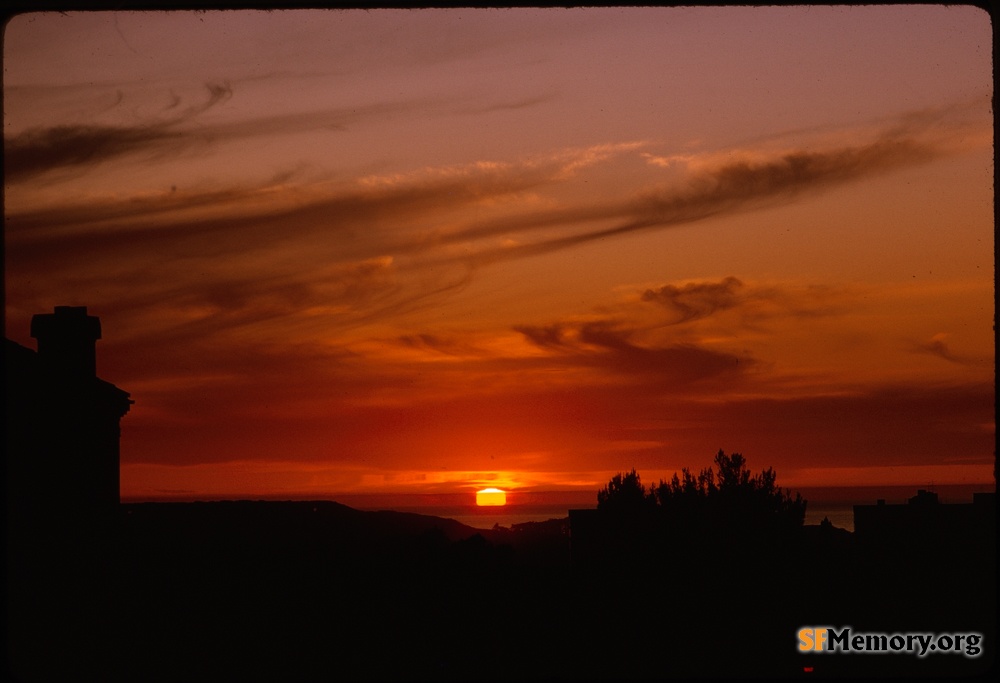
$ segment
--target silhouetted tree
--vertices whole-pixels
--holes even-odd
[[[638,512],[650,508],[654,502],[646,492],[641,482],[640,476],[634,468],[628,473],[618,473],[610,480],[608,484],[598,492],[598,509],[613,512]]]
[[[803,525],[806,503],[799,494],[793,495],[777,486],[775,472],[770,467],[754,475],[747,466],[745,458],[739,452],[728,455],[720,449],[714,460],[714,466],[702,470],[696,475],[686,468],[671,479],[645,489],[637,472],[619,473],[598,494],[598,509],[616,524],[617,534],[651,534],[676,551],[676,543],[703,548],[721,543],[729,548],[783,541]]]
[[[787,517],[790,521],[801,525],[804,519],[805,503],[797,493],[794,499],[790,494],[776,485],[776,473],[770,467],[753,476],[746,467],[744,457],[738,453],[727,456],[720,449],[715,461],[719,469],[719,495],[728,497],[735,501],[743,512],[750,512],[758,515],[778,517]]]
[[[744,457],[738,453],[728,455],[720,449],[714,460],[717,473],[710,468],[701,471],[696,477],[686,468],[682,470],[681,477],[675,475],[670,482],[661,481],[651,492],[662,511],[689,517],[700,512],[708,512],[720,522],[742,526],[753,525],[757,526],[776,520],[787,526],[801,526],[804,521],[806,503],[798,493],[794,496],[776,485],[776,473],[770,467],[755,475],[748,468]]]

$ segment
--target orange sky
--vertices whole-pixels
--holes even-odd
[[[719,448],[743,453],[754,470],[773,465],[783,486],[992,482],[995,437],[994,272],[991,29],[987,13],[967,6],[103,13],[25,14],[9,21],[4,38],[6,336],[30,347],[29,318],[56,305],[84,305],[103,322],[98,371],[137,401],[122,425],[122,493],[131,498],[471,491],[484,485],[519,490],[593,488],[634,466],[649,483],[682,467],[706,468]]]

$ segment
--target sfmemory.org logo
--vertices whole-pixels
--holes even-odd
[[[831,627],[802,627],[797,632],[799,653],[893,653],[914,654],[921,658],[933,653],[961,654],[969,658],[978,657],[982,651],[982,634],[974,632],[962,633],[855,633],[850,626],[838,629]]]

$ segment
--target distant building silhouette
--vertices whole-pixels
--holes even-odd
[[[994,540],[996,529],[996,493],[975,493],[972,503],[948,504],[940,502],[936,493],[922,489],[905,504],[886,504],[885,499],[879,499],[875,505],[854,505],[855,539],[861,549],[867,552],[910,552],[918,554],[930,550],[981,548]]]
[[[30,335],[37,340],[37,352],[5,339],[8,517],[21,523],[55,521],[60,525],[111,519],[117,512],[120,495],[120,421],[133,403],[128,393],[96,376],[96,341],[101,338],[100,318],[88,315],[85,307],[56,306],[53,313],[33,316]]]

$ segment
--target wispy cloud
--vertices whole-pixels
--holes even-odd
[[[198,120],[202,115],[232,98],[235,90],[229,82],[205,84],[205,100],[183,107],[183,98],[172,92],[159,117],[152,117],[138,123],[117,125],[84,123],[69,123],[44,127],[32,127],[4,138],[5,155],[4,170],[7,183],[20,183],[51,172],[80,174],[99,164],[120,159],[128,155],[148,163],[174,159],[189,151],[225,142],[265,136],[324,130],[343,131],[353,124],[377,117],[411,112],[415,109],[442,105],[431,100],[362,102],[343,107],[254,117],[238,120]],[[126,102],[119,90],[118,97],[105,109],[120,109]]]
[[[532,108],[550,101],[555,97],[554,92],[542,95],[530,96],[514,100],[500,101],[492,102],[482,106],[458,108],[457,111],[459,113],[476,115]]]
[[[917,353],[933,356],[957,365],[968,366],[984,366],[992,364],[991,359],[985,358],[977,358],[966,354],[956,353],[947,341],[950,335],[943,333],[934,334],[928,341],[913,344],[912,350]]]
[[[452,235],[453,239],[534,231],[542,228],[567,227],[600,220],[612,224],[585,230],[573,230],[564,235],[506,247],[483,249],[472,258],[478,265],[554,252],[595,241],[653,229],[663,229],[714,217],[786,203],[807,194],[821,191],[835,185],[857,180],[932,160],[945,153],[935,145],[918,139],[884,137],[866,145],[836,148],[822,151],[800,150],[762,159],[731,161],[695,171],[682,182],[660,190],[647,190],[624,202],[557,210],[543,214],[518,217],[492,225],[473,227],[463,233]]]
[[[662,186],[655,182],[627,197],[608,195],[573,199],[563,190],[589,173],[631,156],[635,161],[653,143],[632,141],[559,151],[520,161],[489,162],[425,169],[395,176],[368,176],[353,182],[306,182],[290,172],[261,185],[159,193],[124,200],[117,198],[8,211],[5,224],[10,296],[26,306],[49,303],[28,274],[45,271],[50,279],[43,290],[88,292],[92,302],[138,311],[150,306],[173,311],[175,324],[192,332],[322,311],[338,325],[365,323],[428,305],[469,285],[482,266],[564,250],[584,244],[795,201],[834,186],[925,162],[952,151],[937,134],[904,115],[866,143],[778,151],[740,149],[686,158],[683,173]],[[621,371],[644,364],[673,368],[685,354],[700,373],[720,372],[736,360],[641,344],[611,329],[555,327],[522,327],[525,338],[548,349],[577,343],[616,359]],[[643,292],[643,300],[667,312],[660,325],[695,321],[765,297],[760,290],[749,291],[738,279],[715,282],[671,283]],[[217,87],[202,101],[169,121],[187,120],[228,97],[229,89]],[[134,135],[173,136],[173,122],[133,130]],[[804,316],[816,308],[801,300],[797,304]],[[524,211],[523,205],[547,207]]]
[[[674,315],[674,322],[681,323],[706,317],[718,311],[732,308],[740,302],[740,292],[743,288],[743,283],[731,275],[720,282],[692,282],[681,286],[668,284],[656,289],[647,289],[642,295],[642,300],[655,302],[665,307]]]
[[[79,168],[96,164],[134,152],[143,151],[161,154],[193,142],[194,138],[178,128],[231,97],[232,89],[228,83],[206,84],[207,96],[204,101],[180,110],[180,100],[176,98],[167,109],[177,109],[168,120],[156,120],[133,126],[114,126],[81,124],[61,125],[45,128],[31,128],[4,140],[4,171],[8,182],[19,182],[50,170],[64,168]],[[121,104],[122,98],[120,91],[115,105]]]
[[[636,343],[633,330],[607,320],[596,320],[575,324],[569,323],[547,326],[518,325],[513,328],[533,344],[549,352],[549,362],[558,365],[566,364],[632,378],[628,381],[648,385],[669,385],[675,390],[705,380],[732,382],[737,380],[739,375],[752,367],[754,360],[746,354],[740,357],[731,353],[693,344],[647,345]],[[603,383],[608,378],[597,375],[596,380]]]

